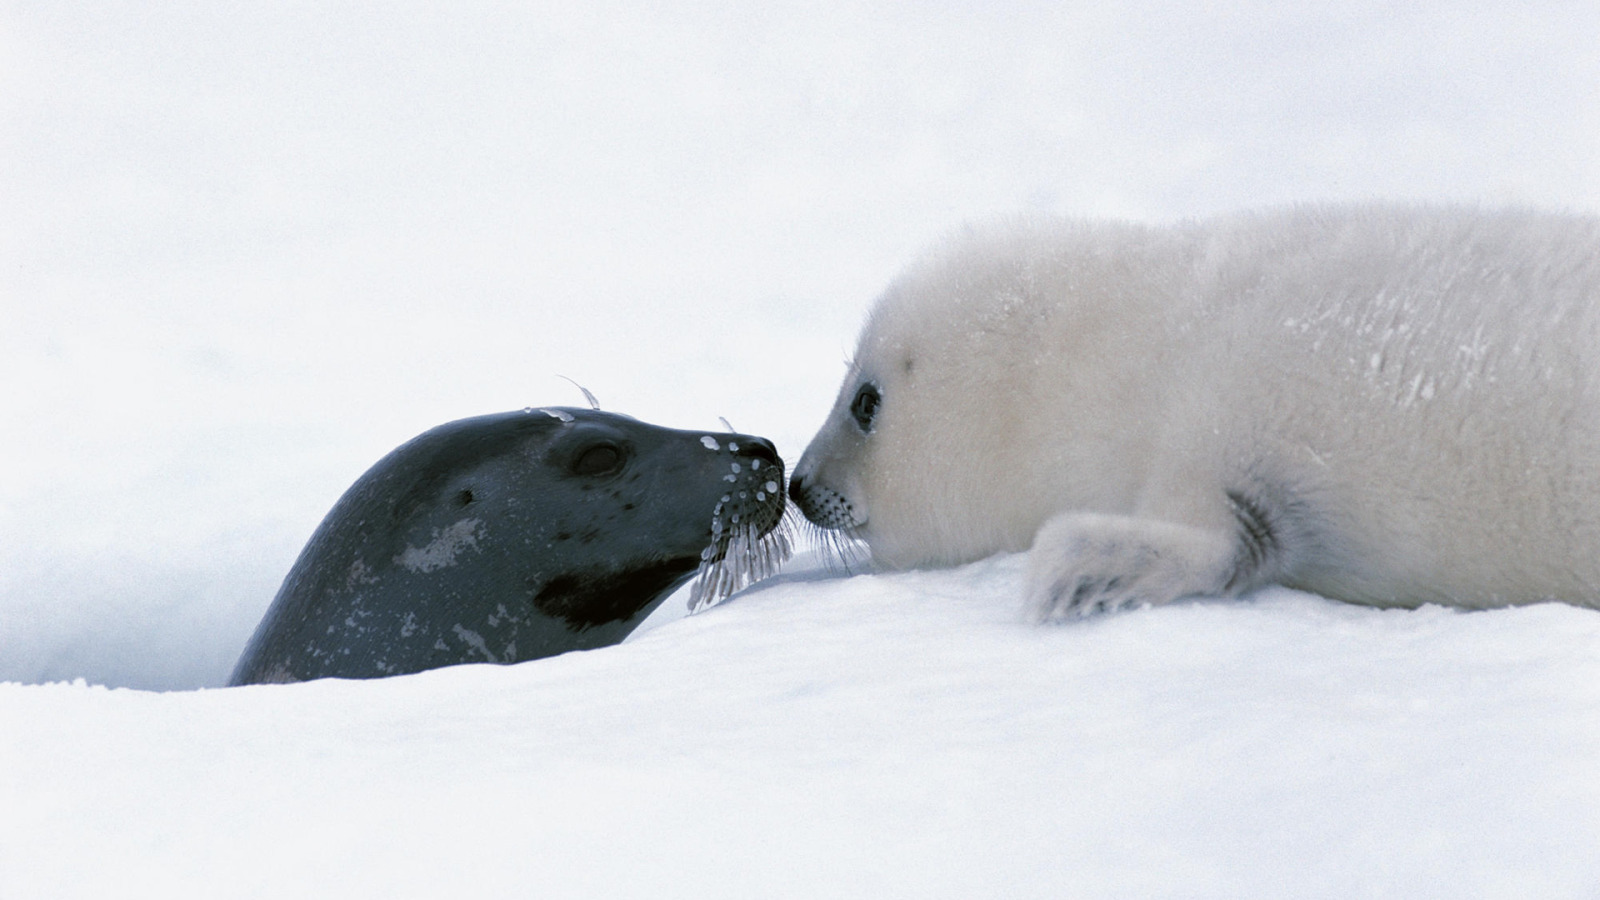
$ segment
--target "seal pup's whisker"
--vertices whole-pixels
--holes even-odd
[[[852,529],[837,529],[820,526],[802,518],[797,526],[817,549],[827,569],[831,572],[853,575],[866,568],[872,557],[867,543],[857,536]]]

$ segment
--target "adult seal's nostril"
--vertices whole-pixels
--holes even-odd
[[[738,446],[737,455],[759,459],[770,465],[781,465],[781,460],[774,445],[765,438],[742,436],[735,440]]]

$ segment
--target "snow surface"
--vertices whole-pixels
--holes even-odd
[[[663,626],[620,646],[511,667],[471,665],[385,680],[158,693],[56,684],[0,691],[9,797],[0,824],[6,897],[202,896],[877,897],[1593,897],[1600,882],[1600,615],[1557,605],[1479,613],[1374,611],[1275,589],[1241,602],[1198,603],[1105,616],[1068,628],[1031,628],[1016,613],[1023,558],[1010,556],[951,571],[834,579],[785,575],[708,612]]]
[[[580,382],[608,408],[674,427],[765,434],[792,463],[829,407],[863,311],[882,284],[929,240],[969,219],[1024,211],[1171,219],[1267,203],[1381,197],[1600,209],[1600,6],[1566,2],[972,2],[782,6],[726,3],[108,4],[0,2],[0,673],[0,758],[0,896],[455,896],[480,891],[551,896],[1600,897],[1600,613],[1551,606],[1477,613],[1360,610],[1281,590],[1036,630],[1019,624],[1015,559],[944,572],[821,578],[805,566],[707,613],[684,619],[685,591],[626,645],[508,668],[472,666],[385,681],[207,690],[220,685],[305,539],[345,487],[392,447],[443,421],[499,410],[577,404]]]

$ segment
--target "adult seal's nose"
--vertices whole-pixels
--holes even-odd
[[[736,455],[759,459],[766,463],[781,466],[782,461],[778,454],[774,445],[767,439],[748,435],[737,435],[732,438],[731,443],[737,445]]]

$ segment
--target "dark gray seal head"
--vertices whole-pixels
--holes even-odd
[[[231,684],[389,676],[467,662],[512,663],[618,643],[675,589],[699,571],[693,604],[703,605],[770,571],[786,553],[783,465],[771,443],[756,436],[671,430],[595,409],[543,408],[463,419],[432,429],[392,452],[363,475],[334,506],[303,550],[234,669]]]

